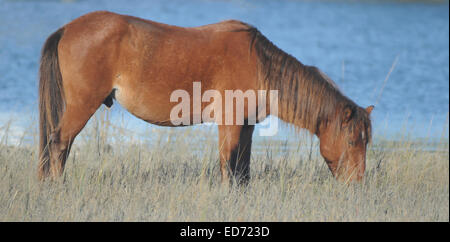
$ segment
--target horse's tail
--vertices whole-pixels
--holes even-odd
[[[51,134],[57,127],[60,118],[64,110],[65,102],[64,92],[62,84],[62,78],[59,65],[58,52],[58,44],[64,32],[64,28],[61,28],[50,36],[49,36],[44,45],[42,51],[40,63],[39,98],[39,110],[40,134],[39,155],[40,159],[39,166],[39,177],[42,179],[48,174],[50,165],[49,160],[50,156],[48,146]]]

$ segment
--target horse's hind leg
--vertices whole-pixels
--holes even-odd
[[[65,163],[70,151],[71,146],[75,138],[98,108],[102,103],[103,100],[99,99],[94,99],[85,94],[84,97],[78,97],[82,99],[75,102],[67,101],[66,108],[57,129],[51,134],[49,147],[50,155],[50,173],[53,178],[59,177],[64,172]]]

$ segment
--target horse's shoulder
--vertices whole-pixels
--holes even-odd
[[[220,23],[234,27],[244,27],[250,25],[242,21],[234,19],[228,19],[230,20],[225,20],[218,23]]]
[[[243,29],[248,28],[250,25],[246,23],[239,20],[231,19],[230,20],[226,20],[216,23],[196,27],[196,29],[203,30],[208,30],[216,32],[228,32]]]

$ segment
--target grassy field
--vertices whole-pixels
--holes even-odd
[[[7,145],[4,136],[0,148],[0,221],[449,221],[449,149],[448,138],[430,145],[403,137],[396,141],[388,141],[376,136],[368,154],[366,176],[362,184],[343,185],[334,180],[318,152],[317,142],[305,136],[284,140],[256,138],[252,158],[252,179],[247,189],[233,187],[228,189],[221,186],[218,165],[217,136],[214,129],[179,128],[150,130],[145,134],[138,135],[110,125],[102,115],[97,115],[77,139],[67,163],[66,171],[61,179],[55,182],[38,183],[36,174],[37,158],[35,142],[24,142],[18,145]],[[36,132],[31,131],[26,135],[32,140],[36,140]]]

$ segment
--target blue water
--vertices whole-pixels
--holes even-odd
[[[317,66],[331,77],[346,95],[362,106],[377,104],[372,116],[375,134],[394,137],[408,128],[415,137],[440,137],[448,124],[449,100],[449,2],[440,4],[422,3],[410,3],[391,1],[227,1],[106,1],[4,1],[0,2],[0,128],[5,126],[6,122],[12,118],[15,122],[18,130],[27,128],[37,115],[37,87],[39,55],[43,43],[48,36],[62,25],[85,13],[96,10],[107,10],[181,26],[197,26],[229,19],[239,19],[255,26],[279,47],[305,64]],[[137,130],[147,125],[115,106],[113,112],[121,113],[129,124],[128,128]],[[386,83],[384,81],[396,58],[396,64]],[[281,130],[278,137],[286,136],[289,131]],[[446,130],[445,137],[449,138]]]

